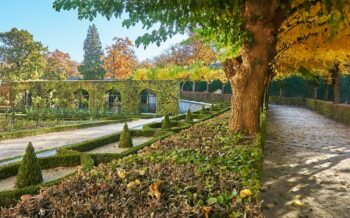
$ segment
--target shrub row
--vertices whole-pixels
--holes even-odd
[[[350,105],[340,104],[333,104],[335,103],[325,101],[305,98],[291,97],[270,97],[270,101],[273,103],[285,105],[301,106],[306,107],[319,113],[329,118],[345,124],[350,126]]]
[[[96,166],[102,163],[107,163],[113,161],[113,160],[122,158],[129,155],[134,154],[141,149],[146,147],[156,142],[166,138],[174,134],[174,132],[166,131],[161,131],[156,134],[160,134],[151,140],[137,146],[135,146],[120,153],[103,153],[89,154],[94,161]]]
[[[47,169],[59,167],[71,167],[80,165],[80,155],[78,154],[71,154],[69,155],[59,155],[41,158],[38,158],[39,163],[41,167],[41,169]],[[17,175],[20,164],[20,162],[15,162],[17,163],[13,163],[3,166],[0,167],[0,179],[4,179],[12,176],[16,176]]]
[[[78,124],[74,124],[68,125],[58,126],[43,128],[28,130],[23,130],[11,132],[8,132],[0,133],[0,141],[2,140],[18,138],[22,138],[22,137],[38,135],[48,133],[54,132],[58,132],[72,130],[86,128],[104,125],[106,125],[130,121],[133,119],[123,119],[116,121],[117,120],[100,121],[92,123]]]

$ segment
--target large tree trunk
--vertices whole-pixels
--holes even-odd
[[[337,63],[336,62],[330,70],[330,73],[332,78],[332,82],[334,98],[333,99],[334,103],[337,104],[340,102],[340,97],[339,93],[340,87],[340,79],[339,64]]]
[[[329,93],[328,90],[328,85],[329,84],[325,83],[325,87],[324,98],[325,101],[328,101],[329,96],[328,98]]]
[[[279,6],[279,0],[259,0],[255,1],[245,1],[244,12],[243,17],[245,21],[245,29],[251,33],[253,38],[253,42],[245,42],[240,57],[225,61],[225,72],[229,79],[232,87],[233,93],[231,100],[232,105],[231,114],[229,125],[231,131],[246,131],[250,134],[253,135],[259,132],[260,110],[266,88],[267,88],[271,72],[271,63],[276,54],[275,48],[277,32],[280,22],[276,21],[280,19]]]

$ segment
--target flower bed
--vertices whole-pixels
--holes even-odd
[[[86,174],[80,174],[71,178],[59,185],[49,188],[36,197],[27,197],[12,209],[0,211],[0,217],[31,216],[41,216],[86,217],[102,216],[131,217],[253,217],[261,216],[260,205],[260,179],[262,167],[262,147],[263,137],[250,138],[242,134],[228,134],[228,125],[229,113],[196,125],[173,136],[146,147],[136,155],[132,155],[105,165],[101,165]]]

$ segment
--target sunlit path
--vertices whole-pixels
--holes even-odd
[[[267,126],[267,139],[265,147],[263,184],[263,204],[265,216],[270,218],[277,217],[349,217],[350,207],[350,127],[341,124],[326,118],[314,112],[307,109],[293,107],[272,105],[269,110]]]

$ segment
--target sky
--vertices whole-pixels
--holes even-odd
[[[121,25],[122,19],[112,19],[109,21],[103,17],[99,17],[91,22],[87,20],[79,20],[75,10],[58,12],[53,9],[52,4],[55,0],[0,0],[0,32],[5,32],[15,27],[19,29],[24,29],[30,32],[34,36],[34,40],[42,42],[44,46],[47,46],[50,51],[57,49],[69,53],[73,60],[80,62],[83,58],[83,43],[87,33],[88,26],[94,23],[98,29],[103,48],[113,43],[113,37],[128,37],[133,41],[139,36],[144,34],[147,30],[143,30],[141,24],[127,29]],[[142,61],[147,58],[151,58],[158,55],[164,50],[172,45],[177,43],[186,38],[186,35],[177,35],[158,46],[154,44],[147,47],[146,50],[141,46],[135,49],[136,56]]]

